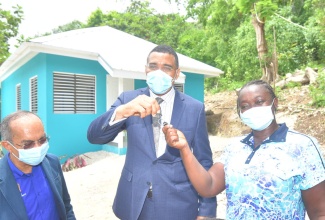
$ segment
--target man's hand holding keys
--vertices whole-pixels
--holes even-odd
[[[149,115],[155,115],[160,109],[160,107],[158,103],[155,98],[147,96],[148,95],[140,95],[131,101],[125,104],[120,106],[116,109],[116,113],[115,120],[119,120],[123,118],[127,118],[131,116],[138,116],[142,118],[143,118]]]

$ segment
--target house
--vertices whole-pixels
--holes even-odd
[[[126,33],[107,26],[75,30],[34,39],[21,45],[0,67],[1,99],[1,118],[17,110],[27,110],[37,113],[43,121],[45,129],[50,138],[50,147],[49,152],[53,153],[60,157],[71,156],[91,151],[105,150],[119,154],[126,154],[126,137],[122,131],[113,142],[103,145],[95,145],[88,143],[86,135],[87,129],[91,121],[106,111],[122,91],[131,90],[146,86],[144,73],[147,55],[157,45]],[[199,100],[204,102],[204,78],[218,76],[223,71],[178,53],[182,74],[176,82],[177,89]]]

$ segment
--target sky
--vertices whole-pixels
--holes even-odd
[[[105,13],[113,10],[121,12],[125,11],[131,0],[1,0],[1,7],[5,10],[11,10],[12,6],[20,5],[24,13],[24,18],[19,27],[19,32],[18,36],[23,35],[25,38],[43,34],[47,32],[51,32],[51,30],[60,26],[71,22],[75,20],[85,22],[92,12],[99,8]],[[172,13],[177,13],[177,7],[172,6],[167,0],[148,0],[151,2],[151,6],[157,11],[161,13],[165,12]],[[11,39],[10,44],[12,45],[16,43],[15,39]],[[13,52],[14,48],[12,46],[10,52]]]

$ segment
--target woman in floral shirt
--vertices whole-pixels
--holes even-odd
[[[325,219],[325,162],[316,139],[301,133],[291,130],[285,124],[277,124],[275,117],[275,112],[278,105],[278,101],[271,86],[262,80],[258,80],[250,82],[243,86],[238,95],[237,106],[238,113],[243,123],[252,128],[252,132],[246,136],[234,139],[233,143],[227,146],[223,154],[208,172],[198,163],[187,143],[186,138],[181,131],[174,129],[170,124],[163,128],[167,142],[170,146],[179,149],[189,177],[197,191],[204,197],[214,196],[226,189],[227,201],[227,219],[304,219],[306,210],[310,219]]]

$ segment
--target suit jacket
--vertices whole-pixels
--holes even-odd
[[[109,124],[112,115],[116,108],[121,105],[127,103],[136,97],[143,94],[149,96],[149,88],[143,88],[133,91],[123,92],[107,112],[100,116],[91,123],[88,130],[88,139],[91,143],[98,144],[104,144],[113,140],[119,132],[126,129],[127,133],[128,145],[126,157],[113,206],[113,209],[116,216],[124,220],[134,220],[138,218],[144,203],[150,185],[152,185],[153,199],[155,206],[156,220],[164,219],[173,220],[187,220],[196,219],[197,215],[214,217],[216,214],[216,198],[201,198],[191,184],[187,175],[181,159],[179,150],[171,147],[167,145],[165,153],[157,159],[156,155],[153,135],[152,120],[152,116],[148,116],[144,118],[133,116],[111,126]],[[171,121],[172,125],[184,133],[190,146],[199,162],[208,170],[212,165],[212,153],[210,147],[206,123],[205,111],[203,103],[175,90],[175,98]]]
[[[0,205],[1,209],[0,214],[0,219],[7,220],[28,220],[28,218],[24,203],[20,193],[14,176],[10,168],[7,159],[8,153],[4,158],[0,159]],[[72,206],[70,203],[70,198],[65,181],[61,168],[60,162],[56,156],[49,154],[47,154],[41,164],[44,173],[47,179],[53,194],[60,219],[60,220],[64,220],[69,219],[69,220],[76,219],[73,210]]]

